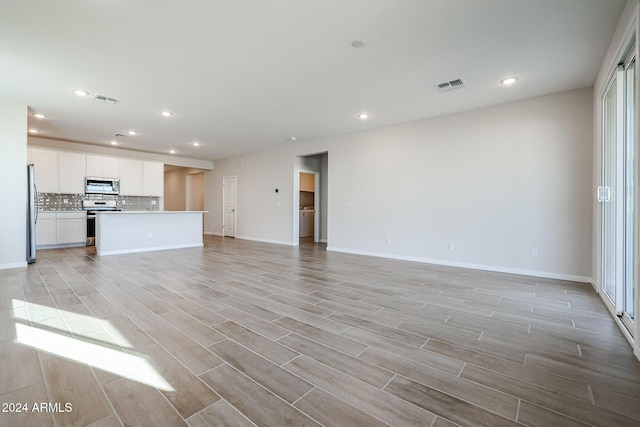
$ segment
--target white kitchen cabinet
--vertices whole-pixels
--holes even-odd
[[[301,172],[300,175],[300,191],[314,192],[315,190],[315,175],[313,174],[305,173]]]
[[[58,158],[58,152],[50,150],[40,149],[33,148],[31,153],[35,171],[35,181],[38,192],[45,193],[59,193]]]
[[[87,231],[87,216],[85,212],[59,212],[55,214],[56,216],[56,244],[67,244],[86,243]]]
[[[299,237],[310,237],[314,236],[314,217],[315,215],[313,211],[307,212],[301,211],[299,221]]]
[[[63,152],[58,152],[59,178],[59,192],[66,194],[81,194],[85,192],[84,185],[86,175],[86,155],[77,153]]]
[[[87,155],[86,160],[86,176],[95,177],[103,177],[103,157],[97,156]]]
[[[103,160],[103,172],[102,177],[113,178],[119,178],[118,161],[116,158],[105,157]]]
[[[36,225],[36,246],[40,246],[55,245],[57,240],[56,229],[56,213],[44,212],[38,212],[38,215]]]
[[[86,176],[96,177],[117,178],[119,177],[118,166],[118,160],[115,158],[91,155],[87,155],[86,166],[87,169]]]
[[[144,162],[143,169],[144,176],[143,181],[143,196],[154,196],[163,197],[164,193],[164,164],[155,162]]]
[[[140,196],[143,195],[143,184],[144,174],[143,161],[128,159],[119,159],[118,164],[120,183],[120,195]]]

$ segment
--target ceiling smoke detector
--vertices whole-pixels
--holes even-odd
[[[110,104],[116,104],[120,100],[102,95],[98,95],[98,94],[93,97],[93,99],[96,101],[105,103]]]
[[[453,80],[441,83],[435,85],[439,92],[446,92],[457,89],[463,88],[467,86],[465,82],[461,79],[456,79],[454,80]]]

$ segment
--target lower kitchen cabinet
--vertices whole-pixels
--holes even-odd
[[[68,212],[62,213],[57,213],[56,230],[56,235],[57,237],[56,244],[86,243],[87,233],[87,216],[85,212]]]
[[[38,215],[36,225],[36,246],[42,246],[55,245],[57,240],[56,229],[56,220],[57,214],[49,212],[38,212]]]
[[[314,236],[314,212],[300,212],[299,227],[299,237],[310,237]]]
[[[85,212],[39,212],[36,225],[36,247],[50,247],[58,245],[79,245],[86,244],[86,234],[87,220]]]

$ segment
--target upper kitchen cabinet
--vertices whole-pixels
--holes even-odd
[[[84,182],[86,175],[86,155],[77,153],[59,152],[58,154],[59,176],[59,192],[67,194],[79,194],[84,193]]]
[[[144,162],[143,168],[144,176],[143,196],[154,196],[163,197],[164,193],[164,163],[148,162]]]
[[[43,193],[59,193],[58,164],[58,152],[49,150],[32,148],[31,153],[31,158],[35,171],[35,183],[37,187],[37,191]]]
[[[96,177],[119,178],[118,164],[118,160],[114,158],[99,156],[88,155],[86,160],[87,176]]]
[[[120,183],[120,195],[139,196],[143,195],[144,162],[139,160],[125,159],[119,159],[118,163]]]
[[[300,175],[300,191],[314,192],[315,190],[315,175],[301,172]]]

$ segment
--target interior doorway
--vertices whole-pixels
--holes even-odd
[[[322,244],[327,243],[328,227],[328,197],[328,152],[305,156],[301,156],[296,159],[294,171],[293,212],[293,245],[308,244]]]
[[[205,175],[204,170],[196,168],[189,168],[169,165],[165,165],[164,170],[164,209],[170,211],[186,211],[190,210],[199,211],[204,211],[204,179]]]
[[[223,178],[223,236],[228,237],[236,237],[236,225],[237,185],[237,176],[229,176]]]
[[[319,238],[319,225],[320,203],[319,197],[320,193],[320,172],[299,171],[299,224],[298,228],[299,232],[299,244],[312,243],[318,242]]]

